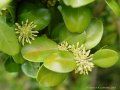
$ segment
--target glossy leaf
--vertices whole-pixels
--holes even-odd
[[[35,25],[37,25],[35,29],[37,30],[41,30],[45,28],[47,25],[48,27],[49,21],[50,23],[51,16],[49,10],[45,8],[41,7],[34,8],[38,5],[30,4],[29,4],[25,6],[25,9],[24,7],[19,16],[19,18],[20,22],[24,21],[25,22],[28,18],[29,22],[34,22]]]
[[[58,8],[60,11],[62,15],[66,26],[70,32],[74,32],[81,33],[86,29],[89,24],[91,20],[91,13],[89,9],[85,7],[75,8],[68,7],[63,5],[64,6],[59,6]]]
[[[37,81],[38,81],[40,85],[47,87],[55,86],[59,84],[64,81],[67,75],[67,74],[58,73],[51,71],[47,69],[43,66],[39,69],[37,77]]]
[[[90,25],[86,31],[86,38],[85,47],[88,49],[90,49],[96,46],[101,40],[103,33],[103,24],[101,20],[95,20],[93,21],[92,21]]]
[[[9,57],[5,63],[4,66],[6,71],[11,72],[16,72],[20,71],[20,64],[15,63],[12,57]]]
[[[71,6],[75,8],[83,6],[88,4],[96,0],[63,0],[63,1],[66,5]]]
[[[73,33],[69,32],[65,25],[62,23],[58,25],[53,31],[51,36],[52,36],[55,41],[60,42],[66,41],[70,44],[76,44],[78,41],[81,45],[82,44],[85,42],[86,38],[86,33],[85,32],[81,34],[75,33]]]
[[[112,66],[117,62],[118,58],[118,53],[113,50],[107,49],[102,49],[98,51],[93,55],[93,63],[98,66],[103,68],[107,68]]]
[[[39,63],[25,62],[26,63],[22,64],[22,70],[26,76],[27,75],[29,77],[36,78],[37,74],[37,73],[39,69],[40,64]]]
[[[50,70],[60,73],[66,73],[70,72],[74,70],[76,66],[76,61],[75,63],[74,57],[70,52],[64,51],[60,51],[53,53],[45,59],[44,64],[45,67]]]
[[[49,55],[49,54],[55,50],[58,50],[58,48],[57,44],[53,41],[49,39],[46,37],[38,37],[37,39],[32,42],[32,44],[29,44],[23,47],[21,53],[22,51],[22,56],[27,60],[33,62],[42,62],[45,57]]]
[[[117,16],[120,16],[120,4],[116,2],[118,1],[115,0],[105,0],[107,4],[113,11]]]
[[[4,20],[0,17],[0,51],[1,51],[9,55],[14,55],[18,53],[19,53],[19,44],[17,38],[15,34],[14,29],[13,27],[9,27]]]

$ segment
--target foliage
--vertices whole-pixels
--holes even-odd
[[[45,86],[47,87],[54,86],[58,85],[64,81],[70,73],[80,74],[80,76],[84,75],[88,75],[90,72],[94,72],[94,67],[108,68],[114,65],[118,61],[119,57],[119,48],[120,43],[116,42],[115,41],[117,37],[115,39],[116,33],[110,34],[111,36],[105,32],[109,29],[114,31],[114,25],[112,28],[106,25],[107,21],[111,18],[111,14],[113,15],[114,19],[118,19],[120,16],[120,6],[117,0],[108,0],[102,1],[109,9],[98,10],[98,13],[94,7],[94,3],[100,3],[100,1],[94,0],[54,0],[56,1],[48,0],[26,0],[28,1],[20,0],[15,0],[11,1],[7,0],[2,1],[4,2],[0,1],[0,50],[2,53],[0,57],[5,57],[3,58],[5,69],[9,72],[22,72],[29,77],[36,79],[41,86]],[[110,47],[108,48],[104,47],[105,43],[109,41],[109,37],[115,45],[118,44],[118,46],[112,48]],[[98,14],[104,12],[103,16]],[[109,31],[109,33],[113,31]],[[110,43],[108,42],[107,45]]]

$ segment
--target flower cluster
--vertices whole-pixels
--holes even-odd
[[[94,66],[94,64],[92,62],[92,55],[90,55],[90,50],[86,51],[88,50],[86,50],[84,45],[79,46],[79,42],[75,45],[70,45],[65,41],[63,42],[59,45],[58,46],[59,50],[63,50],[72,52],[76,61],[76,64],[77,66],[75,70],[75,73],[83,74],[85,74],[83,75],[88,74],[89,71],[93,71],[92,70]]]
[[[33,22],[29,22],[27,19],[25,23],[23,22],[22,21],[22,25],[21,25],[17,23],[16,24],[16,29],[15,27],[16,33],[17,34],[20,36],[18,38],[19,42],[23,43],[21,44],[24,45],[25,45],[25,42],[31,44],[31,40],[34,40],[37,35],[36,34],[40,32],[34,30],[36,26],[36,24],[35,26]]]

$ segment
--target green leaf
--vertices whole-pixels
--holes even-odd
[[[45,28],[47,25],[48,27],[49,21],[50,23],[51,16],[49,10],[45,8],[39,6],[38,8],[36,4],[34,5],[35,4],[31,4],[33,5],[29,4],[24,7],[26,8],[23,8],[23,9],[19,15],[19,18],[20,22],[24,21],[25,22],[28,18],[29,22],[34,22],[35,25],[37,25],[35,29],[37,30],[41,30]],[[33,8],[30,8],[31,7]]]
[[[4,20],[0,17],[0,51],[1,51],[9,55],[14,55],[18,53],[19,53],[19,44],[17,38],[15,34],[14,29],[13,27],[9,27]]]
[[[94,22],[93,20],[88,28],[87,27],[86,34],[86,38],[85,47],[88,49],[90,49],[96,46],[101,40],[103,33],[103,24],[101,20],[94,20]]]
[[[20,64],[15,63],[12,57],[9,57],[5,63],[4,66],[6,71],[11,72],[19,72],[21,68],[20,69]]]
[[[116,0],[105,0],[107,4],[117,16],[120,16],[120,4],[117,3]]]
[[[58,48],[57,44],[53,41],[49,39],[46,37],[39,37],[37,38],[35,39],[37,40],[32,41],[32,44],[29,44],[23,47],[21,52],[23,57],[27,60],[33,62],[43,62],[44,58],[50,54],[52,54],[50,53],[56,50],[58,50]]]
[[[63,0],[63,1],[66,5],[71,6],[74,8],[80,7],[88,4],[96,0]]]
[[[112,66],[117,62],[118,58],[118,53],[113,50],[107,49],[102,49],[98,51],[93,55],[93,63],[98,66],[103,68],[107,68]]]
[[[47,87],[55,86],[59,84],[64,81],[67,76],[67,74],[63,73],[65,74],[59,73],[58,73],[51,71],[47,69],[43,66],[39,69],[37,77],[37,81],[38,81],[40,85]]]
[[[44,61],[44,65],[46,68],[55,72],[62,73],[66,73],[70,72],[74,70],[76,66],[76,62],[75,62],[73,54],[69,53],[71,52],[63,51],[59,51],[51,54],[49,54],[51,55],[47,57]]]
[[[61,42],[66,41],[70,44],[76,44],[78,41],[80,45],[84,43],[85,43],[86,37],[86,33],[85,32],[81,34],[75,33],[73,33],[69,32],[64,23],[59,24],[54,30],[53,29],[52,35],[51,35],[54,40],[58,42]]]
[[[22,56],[20,52],[19,54],[17,54],[14,56],[12,56],[15,62],[19,64],[23,64],[25,61],[25,60]]]
[[[66,26],[70,32],[74,32],[81,33],[86,29],[89,24],[91,20],[91,13],[89,9],[85,7],[75,8],[68,7],[63,5],[64,6],[59,6],[58,8],[60,11],[62,15]]]
[[[39,69],[40,64],[39,63],[25,62],[26,63],[22,64],[22,70],[26,76],[27,75],[29,77],[36,78],[37,74],[37,73]]]

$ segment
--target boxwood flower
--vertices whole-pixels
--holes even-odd
[[[31,40],[35,40],[35,38],[37,35],[36,34],[40,32],[34,30],[34,29],[36,26],[36,24],[35,26],[33,22],[29,22],[27,19],[25,23],[23,22],[22,21],[22,25],[21,25],[17,23],[15,23],[16,25],[16,29],[15,27],[16,33],[17,35],[18,33],[18,39],[20,43],[21,41],[22,45],[26,45],[24,44],[27,43],[31,44]]]
[[[94,64],[92,62],[92,54],[90,54],[90,50],[86,50],[84,45],[79,46],[79,42],[75,45],[70,45],[65,41],[64,41],[59,45],[58,46],[59,50],[69,51],[72,52],[76,61],[76,64],[77,66],[75,70],[75,73],[84,74],[84,75],[88,74],[89,71],[93,71],[92,70],[94,66]]]

